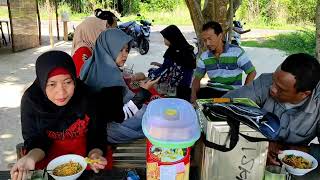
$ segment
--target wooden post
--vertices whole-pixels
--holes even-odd
[[[68,22],[66,21],[63,22],[64,32],[64,41],[68,41]]]
[[[49,18],[49,32],[50,40],[50,44],[53,49],[54,45],[53,34],[52,25],[52,8],[50,0],[47,0],[46,3],[47,3],[47,7]]]
[[[60,40],[59,29],[58,14],[58,4],[57,0],[53,1],[55,2],[55,7],[56,21],[57,35],[57,40]]]
[[[63,21],[64,33],[64,41],[68,41],[68,26],[69,16],[68,12],[62,12],[61,15],[61,20]]]

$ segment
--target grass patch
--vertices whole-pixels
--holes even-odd
[[[0,19],[9,19],[8,10],[7,6],[0,6]]]
[[[302,31],[306,29],[315,29],[315,25],[311,23],[306,22],[304,23],[289,24],[285,23],[279,24],[281,23],[275,24],[266,24],[254,22],[251,22],[244,25],[246,30],[247,29],[251,28],[252,29],[265,29],[282,30],[302,30]]]
[[[243,46],[252,47],[258,47],[271,48],[278,49],[284,51],[288,54],[299,53],[307,53],[311,55],[315,55],[316,41],[315,30],[303,30],[305,31],[300,30],[300,31],[284,34],[280,34],[276,36],[266,38],[265,40],[259,41],[244,41],[240,44]]]

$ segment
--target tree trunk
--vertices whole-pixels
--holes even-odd
[[[228,18],[228,21],[227,22],[229,23],[229,27],[228,25],[229,29],[227,31],[226,41],[230,43],[231,41],[231,35],[233,27],[233,21],[234,11],[235,13],[234,8],[234,1],[236,0],[229,0]]]
[[[232,21],[232,18],[230,18],[230,13],[228,13],[228,7],[229,1],[235,1],[233,0],[205,0],[204,5],[202,10],[201,7],[201,0],[185,0],[185,2],[189,10],[190,16],[192,20],[197,37],[200,42],[201,48],[199,49],[203,49],[203,45],[201,42],[200,36],[202,27],[203,24],[209,21],[215,21],[220,23],[223,29],[223,30],[225,34],[228,30]],[[238,1],[242,1],[240,0],[235,0]]]
[[[316,56],[319,62],[320,62],[320,0],[317,1],[316,17]]]
[[[117,0],[117,10],[121,15],[123,12],[123,4],[122,0]]]
[[[242,3],[242,0],[233,0],[233,13],[234,15]]]
[[[200,38],[200,37],[202,26],[204,23],[205,22],[203,16],[201,12],[201,10],[200,3],[202,2],[191,0],[185,0],[186,3],[189,10],[190,16],[192,20],[195,31],[198,38]]]

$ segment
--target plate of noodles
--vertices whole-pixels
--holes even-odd
[[[86,162],[84,157],[77,155],[73,154],[69,154],[67,155],[63,155],[58,157],[54,159],[47,165],[47,169],[49,173],[54,179],[59,180],[74,180],[78,178],[83,172],[86,168],[87,166],[87,162]]]
[[[312,156],[304,152],[295,150],[286,150],[279,154],[278,157],[284,165],[286,169],[289,173],[294,175],[301,176],[317,168],[318,164],[317,160]]]

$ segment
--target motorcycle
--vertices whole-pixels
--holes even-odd
[[[231,44],[237,45],[240,46],[241,42],[241,34],[243,34],[251,31],[251,29],[245,30],[244,31],[243,26],[240,21],[233,21],[233,26],[231,36]],[[244,25],[246,24],[245,22]]]
[[[147,53],[149,50],[149,38],[151,31],[150,25],[151,27],[152,23],[146,20],[139,20],[140,24],[135,21],[131,21],[120,24],[118,27],[120,29],[133,38],[132,45],[133,48],[137,48],[140,54],[142,55],[147,54]],[[139,13],[137,16],[141,16]]]

